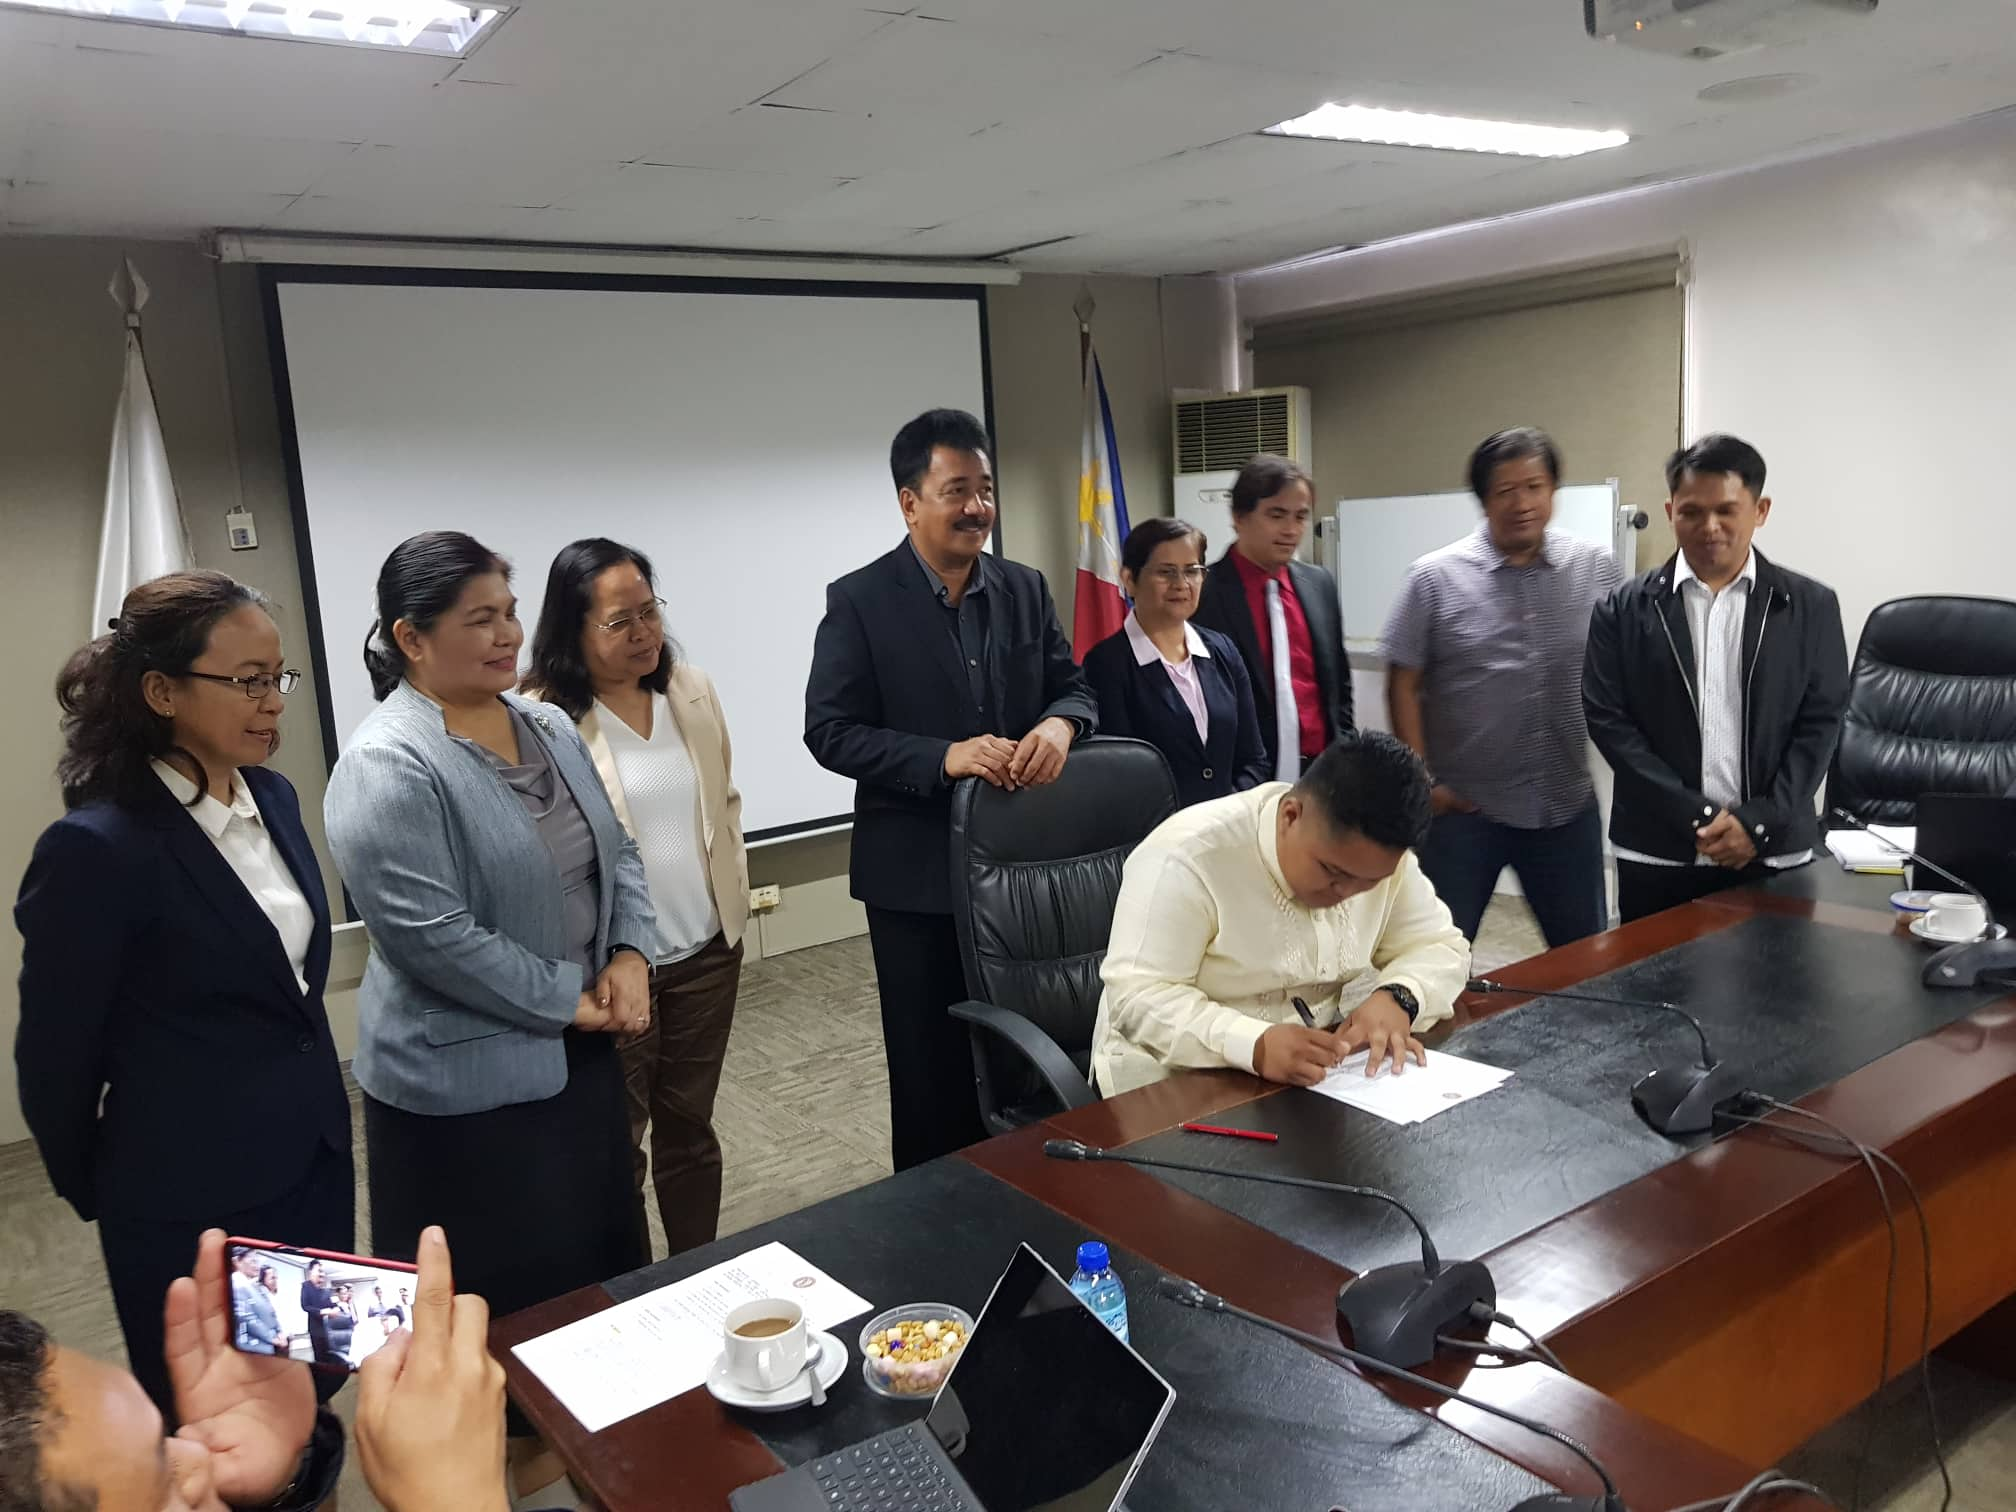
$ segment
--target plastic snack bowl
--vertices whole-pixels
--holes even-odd
[[[964,1310],[946,1303],[924,1302],[890,1309],[876,1316],[863,1329],[858,1340],[863,1357],[863,1376],[870,1389],[882,1396],[902,1400],[923,1399],[935,1395],[959,1357],[959,1349],[935,1360],[905,1361],[899,1351],[878,1357],[870,1353],[870,1341],[878,1334],[903,1323],[938,1323],[957,1327],[962,1347],[974,1327],[974,1320]]]

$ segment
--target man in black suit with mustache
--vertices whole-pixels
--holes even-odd
[[[902,427],[891,446],[891,470],[909,537],[893,551],[830,585],[806,692],[806,745],[822,766],[856,781],[851,893],[866,905],[880,996],[890,1087],[894,1167],[901,1171],[984,1138],[967,1031],[946,1010],[967,996],[951,903],[949,818],[952,783],[970,775],[1007,790],[1049,783],[1061,772],[1072,744],[1096,727],[1096,702],[1073,659],[1042,575],[985,551],[996,515],[990,441],[977,418],[958,410],[932,410]]]

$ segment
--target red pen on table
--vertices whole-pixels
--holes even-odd
[[[1194,1122],[1186,1122],[1180,1125],[1184,1131],[1274,1143],[1279,1141],[1279,1134]]]

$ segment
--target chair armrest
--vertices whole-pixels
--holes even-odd
[[[1027,1062],[1068,1111],[1099,1101],[1098,1095],[1055,1041],[1028,1019],[993,1004],[970,1000],[951,1005],[949,1011],[954,1018],[988,1031],[1009,1044]]]

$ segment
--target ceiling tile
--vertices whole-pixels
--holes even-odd
[[[320,177],[356,150],[353,144],[114,128],[62,129],[43,127],[32,136],[20,170],[31,180],[99,192],[103,196],[126,198],[159,190],[197,192],[213,187],[243,192],[300,194],[312,189]]]
[[[836,188],[836,180],[806,175],[658,167],[637,163],[603,179],[589,192],[569,198],[557,207],[596,225],[633,227],[655,241],[672,241],[683,231],[699,231],[742,217],[777,216]]]
[[[1047,100],[1102,88],[1156,54],[1153,46],[1125,42],[1089,43],[1021,36],[1001,29],[910,16],[901,18],[838,53],[768,97],[777,103],[927,125],[937,131],[969,133],[1031,112]]]
[[[128,26],[14,12],[0,13],[0,216],[11,229],[174,235],[241,222],[386,235],[464,235],[970,258],[1027,246],[1014,260],[1033,268],[1213,271],[1951,122],[2008,104],[2016,54],[2009,0],[1945,0],[1937,7],[1890,5],[1820,41],[1695,65],[1588,42],[1571,0],[1250,0],[929,0],[890,5],[821,0],[528,0],[465,61]],[[1629,147],[1570,161],[1540,162],[1257,138],[1256,130],[1331,98],[1573,123],[1620,124],[1635,134]],[[1812,76],[1803,91],[1747,105],[1701,103],[1704,85],[1786,70]]]
[[[315,184],[318,194],[366,199],[438,193],[455,200],[513,206],[545,206],[604,187],[614,179],[620,164],[537,154],[479,155],[424,147],[375,144],[360,147]]]

